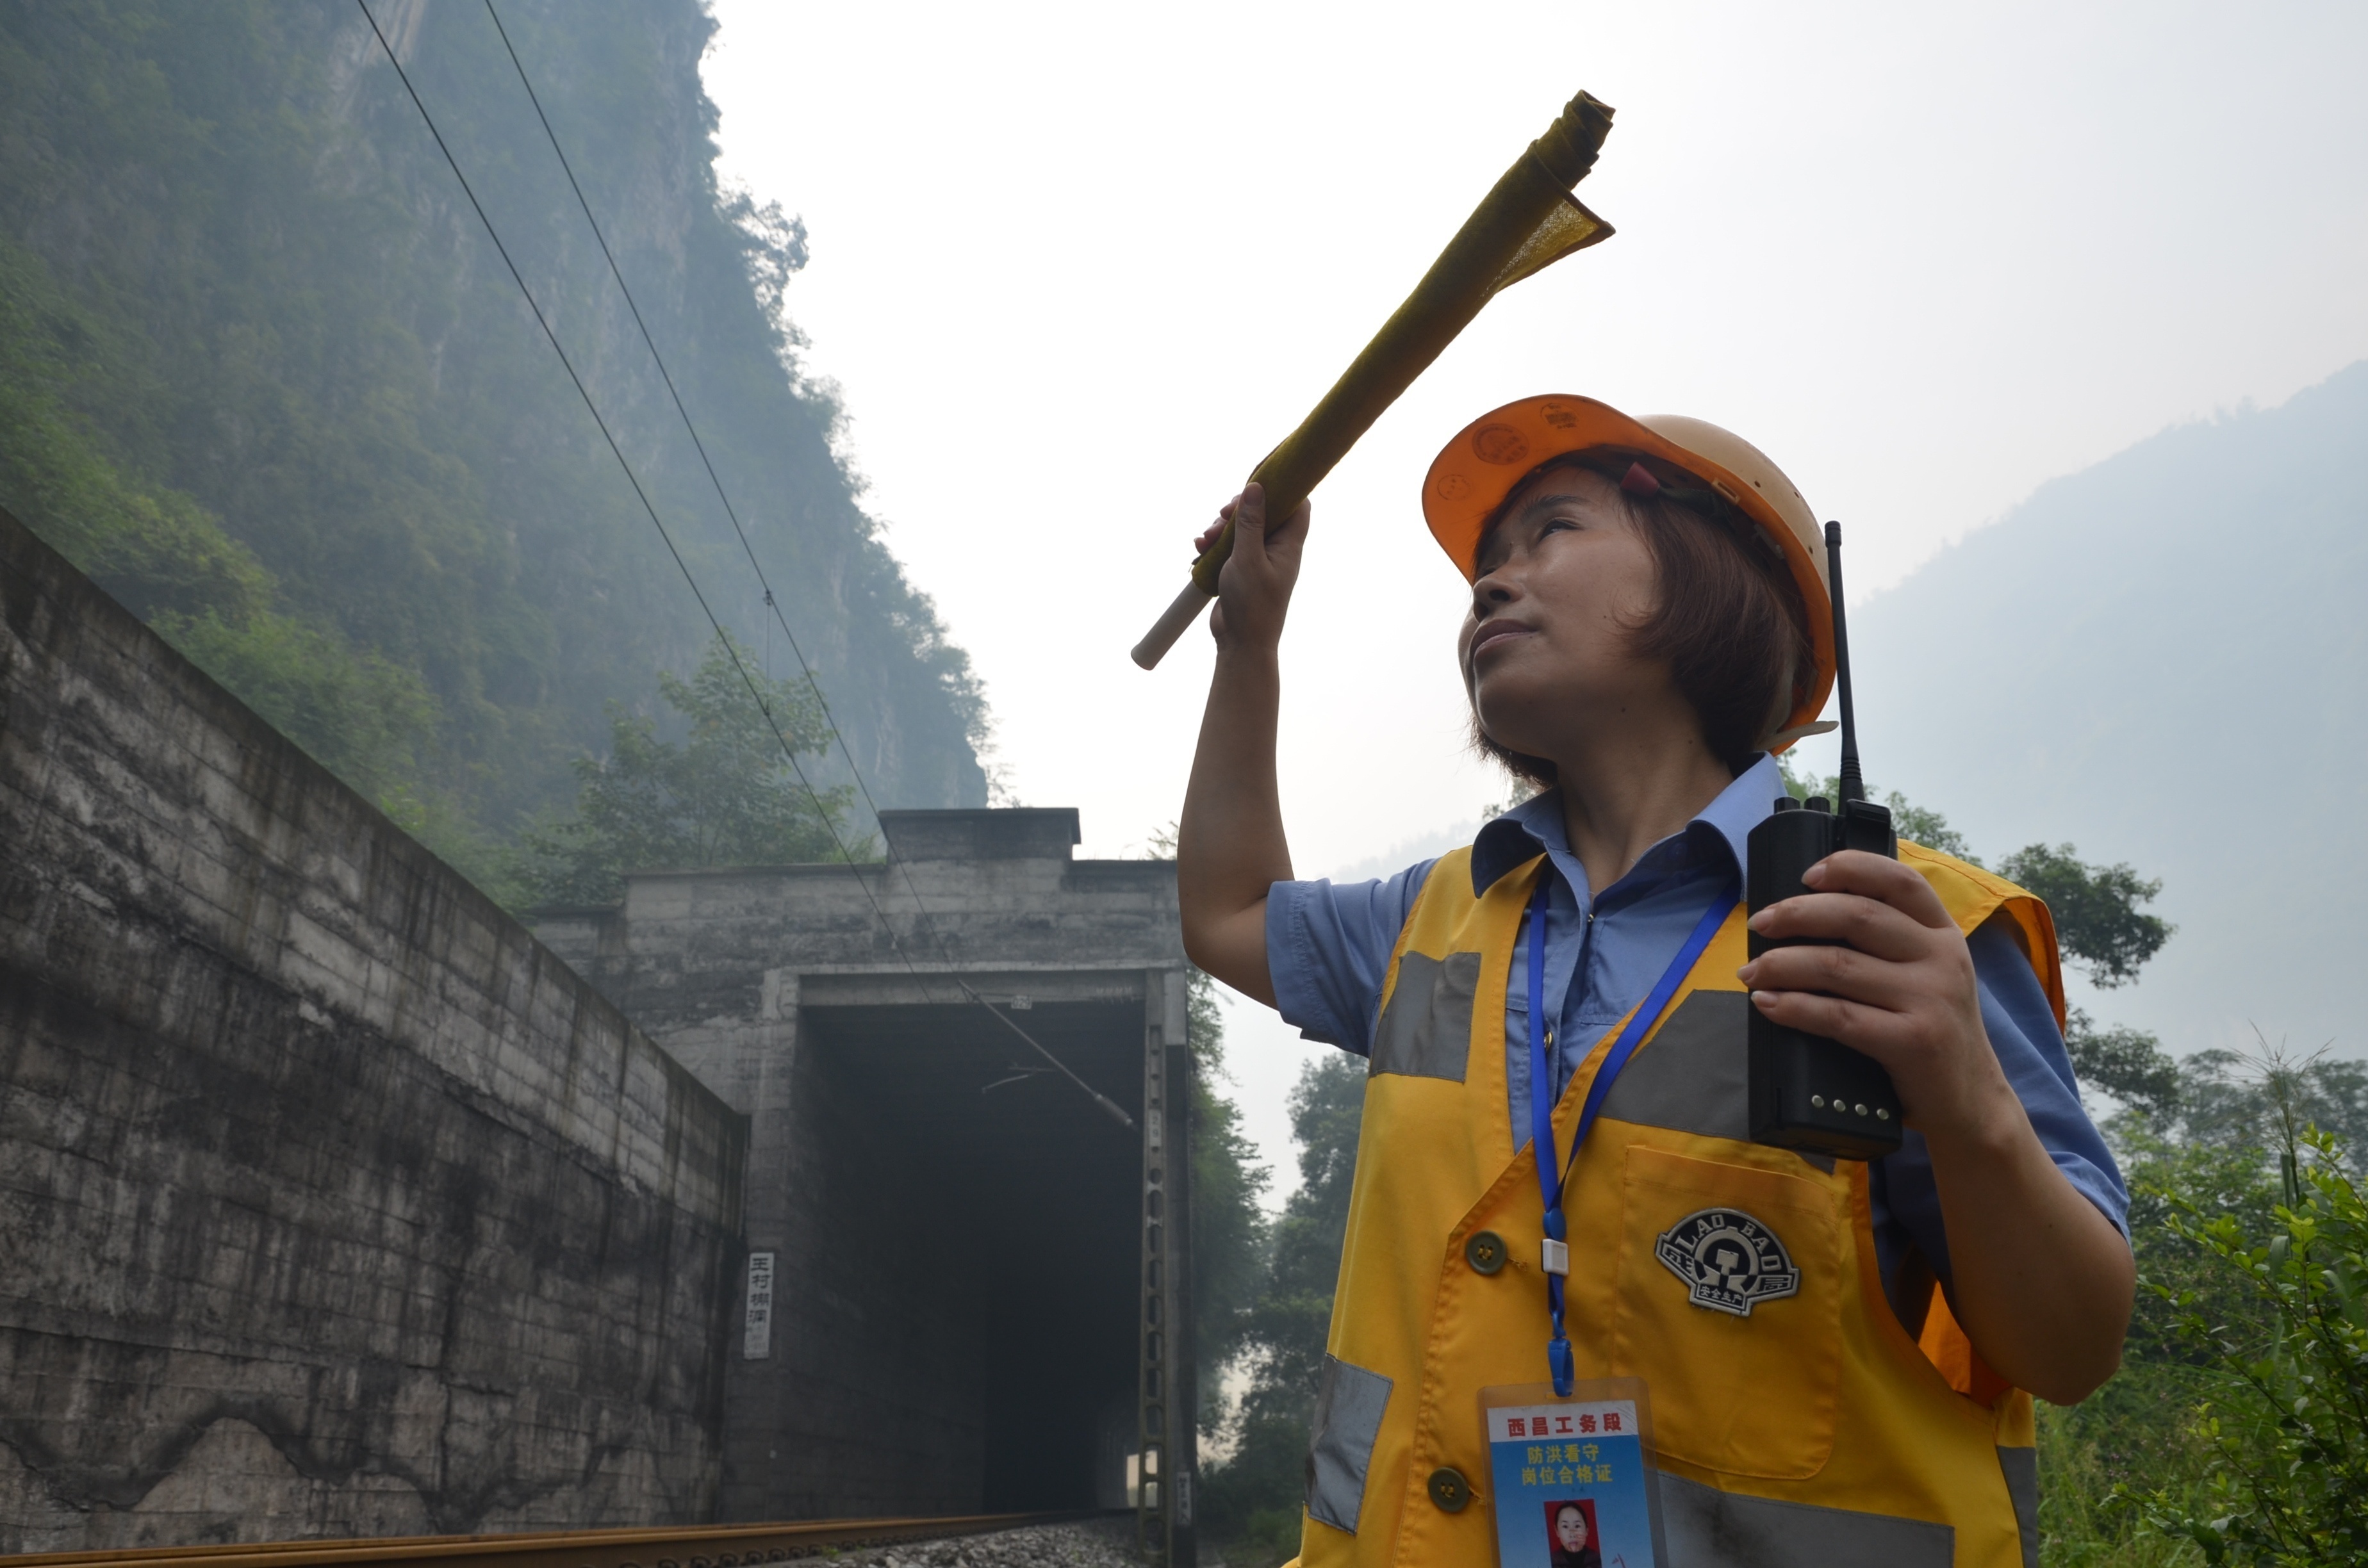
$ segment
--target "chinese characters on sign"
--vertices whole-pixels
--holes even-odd
[[[1645,1490],[1639,1401],[1587,1397],[1540,1404],[1486,1403],[1498,1391],[1483,1394],[1490,1454],[1498,1568],[1601,1568],[1620,1562],[1627,1568],[1651,1568],[1656,1560]],[[1530,1391],[1505,1390],[1516,1397]]]
[[[749,1255],[744,1334],[744,1358],[751,1360],[768,1358],[770,1351],[770,1332],[774,1293],[775,1253],[768,1251]]]
[[[1571,1434],[1617,1433],[1622,1430],[1623,1412],[1614,1409],[1599,1414],[1591,1411],[1526,1417],[1508,1415],[1505,1421],[1508,1437],[1540,1437]]]

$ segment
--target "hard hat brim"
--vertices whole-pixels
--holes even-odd
[[[1543,394],[1507,404],[1476,418],[1446,444],[1431,465],[1422,486],[1422,506],[1429,529],[1468,582],[1474,579],[1476,556],[1488,518],[1531,473],[1551,460],[1599,449],[1614,449],[1660,460],[1698,478],[1759,527],[1779,549],[1803,601],[1816,670],[1809,690],[1780,729],[1772,748],[1780,751],[1814,724],[1830,692],[1835,670],[1831,603],[1827,583],[1822,532],[1797,488],[1757,449],[1713,425],[1674,416],[1632,417],[1596,400],[1572,394]]]

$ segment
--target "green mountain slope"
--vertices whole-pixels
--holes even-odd
[[[416,801],[460,839],[501,835],[574,793],[568,758],[604,743],[607,702],[655,709],[657,671],[695,668],[708,628],[354,6],[325,1],[0,3],[0,499],[331,765],[372,793]],[[801,374],[780,293],[803,258],[803,231],[716,188],[712,108],[697,74],[713,23],[692,0],[509,0],[502,13],[849,742],[884,806],[983,804],[983,701],[965,661],[890,555],[833,443],[837,407]],[[726,625],[794,674],[756,585],[483,6],[385,0],[374,9]]]
[[[2086,859],[2131,862],[2166,885],[2157,908],[2180,928],[2136,989],[2093,1001],[2099,1015],[2156,1030],[2172,1050],[2254,1047],[2253,1027],[2304,1051],[2334,1040],[2340,1054],[2360,1054],[2368,1036],[2355,977],[2362,966],[2358,893],[2368,881],[2368,824],[2359,806],[2368,729],[2368,498],[2358,473],[2368,447],[2368,363],[2360,363],[2276,408],[2174,427],[2082,472],[2058,480],[1854,613],[1850,626],[1865,762],[1872,778],[1945,811],[1973,843],[1998,851],[2039,839],[2075,841]]]

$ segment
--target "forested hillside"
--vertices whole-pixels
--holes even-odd
[[[712,640],[704,620],[357,8],[346,0],[11,0],[0,5],[0,501],[332,767],[466,861],[575,797],[570,760],[607,744],[611,703],[658,716],[659,672],[690,673]],[[889,552],[831,438],[840,414],[830,393],[803,376],[783,296],[806,253],[803,227],[716,187],[714,115],[697,69],[714,24],[692,0],[508,0],[500,11],[855,755],[884,807],[984,804],[984,701],[965,662]],[[380,0],[376,15],[727,627],[780,676],[796,670],[483,4]]]

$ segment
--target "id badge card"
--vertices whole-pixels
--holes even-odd
[[[1658,1568],[1665,1562],[1656,1473],[1650,1470],[1650,1413],[1644,1380],[1622,1378],[1577,1381],[1569,1396],[1557,1397],[1549,1382],[1484,1389],[1481,1402],[1488,1445],[1497,1568]]]

